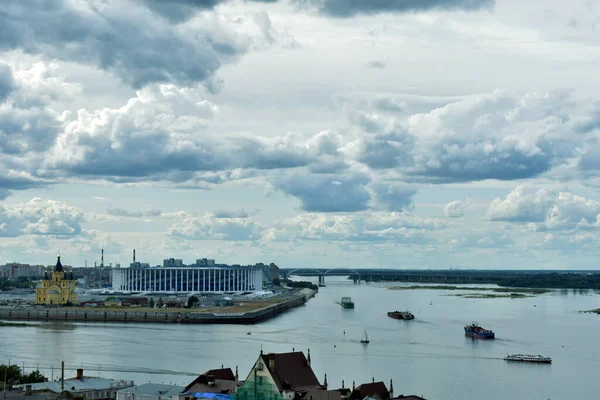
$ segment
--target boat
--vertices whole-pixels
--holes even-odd
[[[392,311],[394,312],[389,312],[388,311],[387,316],[394,319],[405,320],[410,320],[414,319],[414,315],[408,311]]]
[[[552,362],[552,358],[539,355],[517,354],[509,355],[503,359],[509,361],[521,362],[542,363],[548,364]]]
[[[366,329],[365,329],[363,337],[360,342],[364,344],[368,344],[369,342],[369,341]]]
[[[342,297],[340,303],[343,308],[348,309],[354,309],[355,306],[353,301],[352,301],[350,297]]]
[[[475,338],[488,339],[495,339],[495,333],[491,330],[485,329],[480,326],[474,321],[471,325],[467,325],[464,327],[465,335]]]
[[[251,332],[249,331],[248,330],[247,335],[251,335]]]

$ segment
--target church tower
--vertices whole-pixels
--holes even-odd
[[[64,269],[60,260],[60,255],[58,255],[56,264],[52,273],[51,278],[45,273],[41,286],[36,289],[35,303],[43,305],[73,305],[77,303],[77,295],[75,289],[77,285],[72,272],[66,272]]]

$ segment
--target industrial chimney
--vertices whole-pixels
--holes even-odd
[[[133,249],[133,261],[134,265],[136,261],[136,251],[137,250]]]
[[[104,251],[105,250],[101,249],[101,263],[100,267],[103,268],[104,266],[103,259],[104,261]]]

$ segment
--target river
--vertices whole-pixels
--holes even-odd
[[[600,351],[597,343],[600,336],[600,315],[577,312],[600,307],[600,294],[584,290],[560,290],[530,298],[467,299],[450,295],[461,292],[440,290],[388,290],[385,284],[356,284],[341,278],[327,278],[326,286],[305,305],[266,322],[251,326],[233,325],[166,325],[67,323],[45,323],[36,327],[1,327],[0,358],[29,368],[38,366],[45,375],[59,377],[61,359],[66,362],[67,376],[74,376],[74,369],[82,366],[88,375],[135,380],[138,384],[150,381],[185,385],[191,381],[193,375],[214,368],[239,366],[240,376],[245,377],[262,348],[266,352],[281,352],[310,349],[313,368],[320,380],[327,373],[329,388],[366,382],[393,379],[395,394],[418,394],[430,400],[486,399],[490,400],[527,399],[598,398],[600,391]],[[509,353],[542,354],[553,358],[551,365],[509,363],[501,359]],[[496,339],[491,342],[464,337],[463,326],[473,321],[496,332]],[[416,318],[412,321],[399,321],[386,317],[386,311],[411,310]],[[356,305],[355,310],[344,310],[336,302],[343,296],[351,296]],[[359,341],[366,328],[371,344],[363,345]]]

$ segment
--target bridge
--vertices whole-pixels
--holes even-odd
[[[372,268],[355,268],[351,269],[343,268],[281,268],[280,273],[285,279],[290,276],[319,277],[319,284],[325,284],[325,276],[346,276],[356,282],[365,281],[394,281],[442,283],[446,282],[451,283],[469,282],[476,283],[492,283],[498,280],[516,278],[535,275],[560,274],[591,274],[600,273],[600,271],[580,270],[462,270],[452,269],[444,270],[422,269],[394,269]]]

